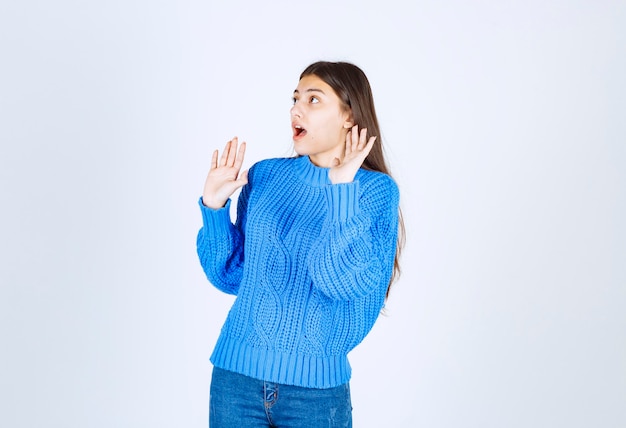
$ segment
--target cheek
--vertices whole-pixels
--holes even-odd
[[[338,135],[345,131],[344,125],[345,121],[342,116],[334,115],[330,115],[327,119],[325,124],[329,134]]]

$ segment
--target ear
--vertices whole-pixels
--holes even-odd
[[[344,130],[345,129],[349,129],[353,127],[354,125],[353,121],[352,114],[351,110],[349,110],[344,113],[346,113],[345,117],[345,121],[343,125]]]

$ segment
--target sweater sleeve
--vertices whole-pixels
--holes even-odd
[[[231,223],[230,214],[231,199],[229,199],[224,207],[219,209],[212,209],[203,205],[201,197],[199,201],[203,222],[203,226],[199,231],[197,237],[197,251],[201,265],[209,281],[218,289],[228,294],[237,294],[243,273],[244,259],[244,235],[247,205],[251,185],[247,184],[241,190],[238,201],[236,224]]]
[[[399,193],[395,182],[388,176],[380,174],[365,183],[355,182],[343,184],[329,185],[326,189],[326,198],[330,211],[319,238],[314,245],[308,260],[309,270],[315,286],[331,299],[350,300],[363,297],[373,292],[385,293],[392,274],[397,241]]]

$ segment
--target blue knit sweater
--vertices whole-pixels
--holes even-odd
[[[197,249],[201,264],[210,282],[220,290],[237,296],[229,313],[210,360],[215,366],[267,381],[313,388],[327,388],[341,385],[350,379],[351,371],[347,355],[370,331],[382,308],[393,268],[397,237],[399,192],[395,183],[387,174],[360,169],[352,183],[332,184],[328,177],[328,169],[315,166],[305,157],[270,159],[256,163],[249,171],[249,183],[242,188],[238,201],[236,223],[230,221],[230,199],[224,208],[216,210],[205,207],[200,200],[203,223],[197,238]]]

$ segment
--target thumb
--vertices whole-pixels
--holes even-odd
[[[335,167],[340,165],[340,161],[339,158],[335,157],[333,160],[332,165],[332,167]]]
[[[239,179],[237,181],[241,184],[239,185],[244,185],[248,183],[248,170],[244,170],[240,175]]]

